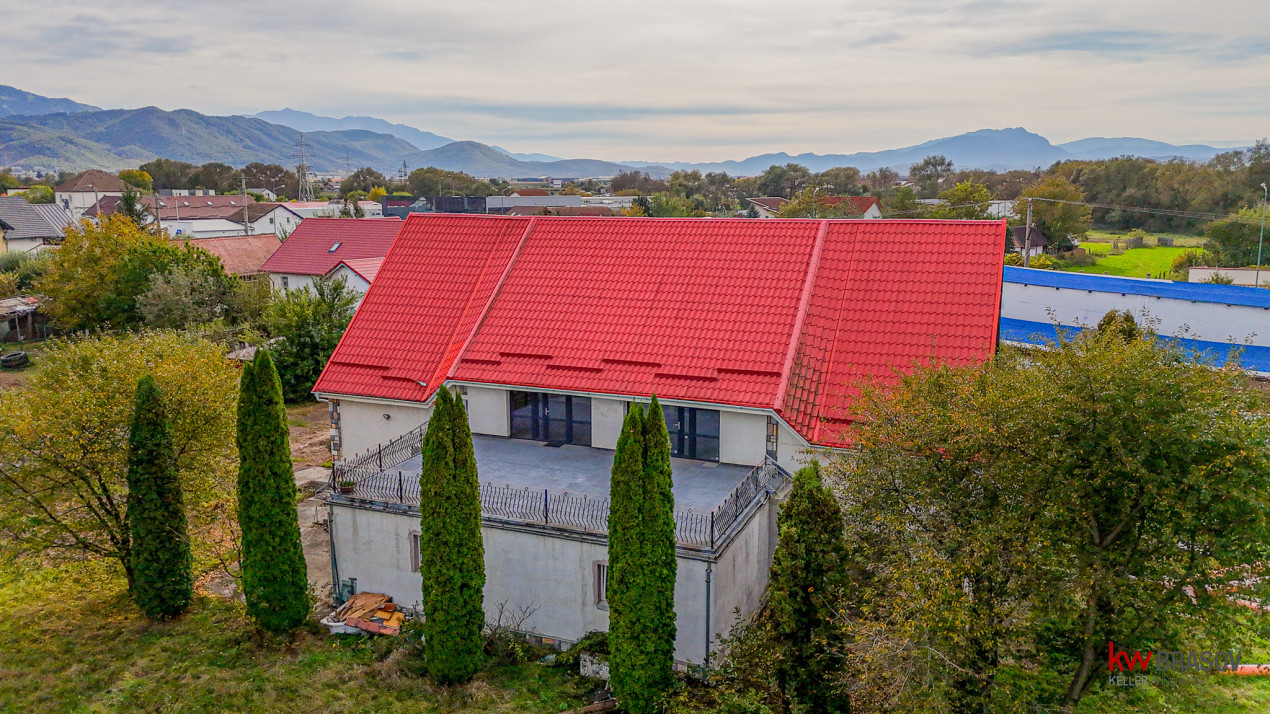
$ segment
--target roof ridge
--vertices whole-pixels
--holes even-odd
[[[530,217],[525,229],[522,233],[520,240],[514,250],[475,323],[474,323],[463,344],[446,371],[445,378],[451,379],[457,366],[461,361],[475,336],[479,331],[506,282],[523,249],[534,229],[539,217]],[[491,247],[490,255],[494,254]],[[476,289],[474,284],[473,291]]]
[[[811,254],[798,310],[784,361],[774,409],[779,412],[783,409],[792,373],[793,364],[797,348],[801,342],[801,336],[813,288],[818,271],[823,247],[829,225],[827,221],[822,221]]]

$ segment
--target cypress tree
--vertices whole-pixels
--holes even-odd
[[[173,617],[189,607],[193,594],[192,562],[187,522],[177,468],[171,428],[162,403],[160,389],[152,376],[147,375],[138,382],[129,439],[127,520],[130,528],[131,547],[130,560],[135,579],[133,595],[138,606],[147,617],[154,619]]]
[[[482,630],[484,626],[483,592],[485,581],[479,482],[470,429],[462,401],[442,386],[438,391],[433,413],[423,439],[420,487],[421,534],[420,541],[420,564],[424,615],[425,660],[430,675],[440,684],[467,682],[476,674],[483,661]]]
[[[778,516],[778,542],[771,568],[769,608],[773,619],[774,638],[782,654],[776,666],[777,681],[795,714],[845,714],[851,710],[846,695],[835,693],[834,680],[841,666],[841,655],[834,652],[842,641],[832,620],[838,598],[842,597],[848,562],[841,511],[834,497],[822,484],[819,463],[814,460],[795,474],[791,491]]]
[[[625,710],[638,714],[656,711],[662,695],[672,686],[676,629],[674,599],[676,568],[670,440],[660,406],[655,395],[646,414],[639,405],[631,406],[616,450],[610,488],[609,547],[610,664],[612,689]]]
[[[242,576],[248,613],[265,630],[277,633],[293,630],[305,621],[309,612],[307,569],[302,548],[296,507],[297,493],[293,476],[286,416],[279,378],[268,350],[258,349],[254,360],[244,367],[238,404],[237,443],[240,461],[238,480],[238,512],[242,538]]]

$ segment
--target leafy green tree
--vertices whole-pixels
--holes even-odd
[[[159,158],[141,165],[138,169],[152,177],[152,186],[153,190],[170,189],[183,189],[192,188],[194,177],[197,167],[191,163],[163,158]]]
[[[483,592],[485,581],[479,482],[470,429],[462,400],[441,386],[422,444],[420,567],[423,584],[425,658],[429,674],[441,685],[470,681],[483,662],[482,630],[484,625]]]
[[[844,598],[849,559],[844,537],[841,511],[831,492],[822,485],[819,463],[814,460],[795,474],[792,488],[778,515],[778,541],[771,568],[769,607],[773,623],[774,639],[783,654],[777,665],[777,678],[781,689],[790,701],[795,714],[832,714],[850,711],[849,697],[835,690],[841,674],[845,641],[836,619],[836,609]]]
[[[115,214],[124,216],[139,226],[144,226],[151,221],[152,216],[149,209],[142,201],[137,191],[131,189],[124,192],[115,206]]]
[[[41,558],[107,558],[118,562],[131,586],[134,582],[131,529],[127,521],[129,426],[134,414],[137,382],[149,374],[160,387],[165,416],[170,424],[176,467],[194,537],[204,543],[202,532],[218,523],[233,502],[233,452],[226,447],[233,435],[233,409],[237,394],[237,373],[224,357],[224,349],[213,342],[175,333],[156,332],[105,336],[53,343],[41,358],[41,367],[22,389],[0,390],[0,555],[9,558],[23,553]]]
[[[952,176],[954,170],[953,163],[943,155],[931,155],[912,165],[909,170],[909,181],[919,187],[918,192],[921,198],[935,198],[945,181]]]
[[[166,272],[153,277],[149,287],[137,300],[137,305],[146,325],[157,328],[184,329],[208,323],[225,314],[232,297],[226,293],[227,284],[204,271],[182,266],[174,266]]]
[[[983,184],[964,182],[939,193],[940,204],[932,213],[932,217],[944,219],[975,220],[985,220],[989,218],[989,209],[993,196]]]
[[[838,196],[827,195],[824,190],[816,190],[811,187],[798,192],[791,201],[784,205],[778,213],[779,218],[847,218],[861,215],[851,201]]]
[[[122,171],[118,174],[120,179],[143,192],[147,193],[153,190],[153,179],[147,172],[137,169],[135,170],[131,169]]]
[[[242,170],[242,175],[246,180],[248,188],[256,188],[267,189],[280,196],[298,196],[298,178],[295,172],[277,164],[267,164],[259,162],[253,162],[246,165]]]
[[[237,411],[237,445],[239,457],[238,490],[238,516],[242,537],[241,572],[248,614],[265,630],[276,633],[291,631],[305,622],[310,609],[306,565],[302,548],[296,508],[297,494],[292,468],[287,419],[278,375],[268,351],[259,347],[252,362],[244,366]]]
[[[789,163],[783,166],[773,165],[766,170],[758,177],[757,186],[763,196],[791,198],[799,191],[808,186],[812,181],[812,175],[806,167],[795,163]]]
[[[387,178],[381,173],[370,167],[363,167],[354,171],[341,181],[339,190],[341,195],[346,197],[351,193],[357,191],[365,193],[370,191],[376,186],[383,186],[387,184]]]
[[[967,368],[925,367],[885,391],[869,388],[861,399],[852,455],[835,460],[827,479],[842,498],[848,543],[868,569],[856,592],[862,607],[847,625],[857,639],[847,664],[863,679],[856,691],[891,691],[902,680],[915,677],[932,683],[924,692],[911,691],[900,705],[915,709],[983,710],[996,700],[1000,669],[1047,671],[1068,679],[1063,689],[1049,687],[1031,697],[1029,704],[1072,709],[1096,685],[1109,642],[1231,646],[1244,635],[1242,607],[1226,598],[1231,589],[1243,589],[1251,600],[1262,597],[1266,586],[1248,578],[1270,554],[1270,448],[1264,403],[1240,370],[1195,365],[1191,356],[1148,335],[1132,339],[1122,324],[1030,353],[1005,350],[988,363]],[[875,663],[883,652],[889,658],[884,668]]]
[[[881,196],[885,196],[891,193],[895,188],[900,178],[899,174],[895,170],[888,167],[881,167],[870,172],[864,177],[863,181],[872,195]]]
[[[1092,209],[1083,205],[1076,205],[1085,201],[1085,195],[1080,187],[1061,177],[1049,177],[1028,186],[1022,190],[1016,203],[1015,212],[1021,218],[1026,219],[1028,198],[1051,199],[1031,201],[1033,222],[1040,228],[1042,233],[1062,246],[1070,246],[1073,240],[1080,240],[1084,238],[1091,226]]]
[[[905,186],[894,189],[890,196],[883,201],[883,211],[886,216],[893,216],[899,218],[920,218],[927,210],[926,206],[920,203],[916,192],[910,186]]]
[[[853,167],[834,167],[820,173],[814,177],[813,183],[822,187],[821,191],[828,195],[837,195],[842,196],[863,194],[860,171]]]
[[[23,183],[20,181],[9,172],[0,172],[0,190],[6,190],[19,187]]]
[[[647,172],[632,169],[620,172],[611,180],[609,188],[610,192],[616,195],[647,195],[660,192],[665,192],[671,190],[668,182],[652,178]]]
[[[351,319],[357,304],[358,296],[342,279],[314,281],[312,289],[287,290],[269,304],[265,318],[269,333],[283,339],[276,349],[278,371],[281,377],[284,395],[289,402],[305,401],[312,398],[310,391]]]
[[[635,714],[657,711],[660,699],[671,688],[675,634],[674,586],[676,571],[672,481],[669,438],[662,409],[654,395],[646,416],[640,404],[631,405],[615,454],[610,486],[608,603],[610,608],[610,661],[612,690],[624,709]]]
[[[96,225],[87,222],[69,227],[63,245],[57,250],[46,273],[37,285],[38,290],[51,298],[47,310],[55,322],[69,329],[83,329],[101,326],[112,318],[118,319],[121,308],[126,312],[132,299],[143,290],[150,274],[146,272],[135,292],[122,298],[123,305],[119,305],[118,274],[124,255],[133,249],[158,250],[168,247],[166,239],[146,232],[125,217],[111,215]]]
[[[193,595],[192,561],[187,521],[171,425],[166,416],[159,387],[151,375],[146,375],[138,383],[133,417],[129,434],[127,520],[130,527],[132,569],[134,574],[133,595],[139,608],[150,619],[170,618],[189,608]]]
[[[189,180],[191,188],[199,188],[212,189],[222,194],[236,192],[240,187],[240,172],[229,165],[219,162],[209,162],[200,166],[194,171]]]
[[[54,193],[51,187],[42,185],[36,185],[31,187],[22,194],[27,201],[32,204],[50,204],[54,202]]]
[[[218,257],[192,244],[183,245],[171,242],[160,236],[156,240],[142,242],[128,248],[115,263],[110,283],[105,286],[109,291],[102,297],[99,321],[119,327],[140,323],[144,316],[140,306],[140,299],[156,283],[176,269],[202,283],[208,284],[219,301],[231,290],[231,281]]]
[[[1242,209],[1237,214],[1209,223],[1204,230],[1205,241],[1204,248],[1216,259],[1216,267],[1243,267],[1255,264],[1260,231],[1262,207],[1255,209]],[[1263,253],[1263,260],[1269,253]]]
[[[488,196],[494,193],[494,187],[488,182],[479,180],[465,173],[444,170],[433,167],[424,167],[411,172],[406,183],[408,190],[415,196]],[[369,191],[373,186],[362,189]],[[380,185],[384,184],[382,179]]]

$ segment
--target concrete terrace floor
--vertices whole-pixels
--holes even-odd
[[[550,447],[541,442],[472,435],[480,483],[546,489],[606,497],[609,492],[609,483],[614,451],[571,445]],[[753,468],[676,458],[672,459],[673,489],[676,507],[709,511],[719,505]],[[385,470],[385,474],[400,471],[416,476],[421,468],[421,458],[416,456],[401,464]]]

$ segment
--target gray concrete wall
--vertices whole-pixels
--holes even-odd
[[[485,603],[487,618],[495,617],[501,602],[509,613],[525,607],[534,612],[521,627],[544,636],[573,643],[591,630],[607,630],[608,610],[596,604],[596,563],[607,562],[607,548],[602,539],[574,534],[547,535],[540,531],[487,526],[482,527],[486,569]],[[416,516],[333,505],[331,527],[338,577],[343,581],[355,576],[359,591],[384,592],[403,606],[413,608],[420,600],[421,577],[413,569],[412,540],[420,529]],[[767,524],[758,516],[742,538],[744,551],[713,573],[711,601],[715,608],[709,637],[726,632],[732,623],[731,607],[742,606],[748,616],[766,583],[766,564],[771,555],[758,553],[766,541],[760,532]],[[678,560],[675,593],[677,623],[676,660],[697,663],[704,661],[707,644],[706,603],[706,562],[681,556]],[[745,568],[747,558],[756,562]]]
[[[811,457],[810,446],[808,442],[783,423],[778,428],[777,463],[788,472],[792,474],[808,462]]]
[[[712,648],[717,646],[717,636],[726,636],[737,621],[738,609],[742,618],[748,620],[761,604],[769,579],[770,566],[777,540],[777,515],[783,493],[775,495],[751,515],[737,535],[730,541],[713,566],[711,601]]]
[[[763,462],[766,450],[767,415],[748,412],[720,411],[720,462],[725,463],[754,466]]]
[[[626,413],[626,401],[616,399],[592,398],[591,402],[592,416],[592,446],[596,448],[615,449],[621,433],[621,429]]]
[[[351,458],[369,449],[402,435],[427,421],[431,413],[431,406],[362,401],[342,396],[339,400],[342,458]]]
[[[507,437],[510,433],[510,410],[508,390],[477,387],[466,387],[467,394],[463,397],[466,401],[470,426],[473,433]]]

